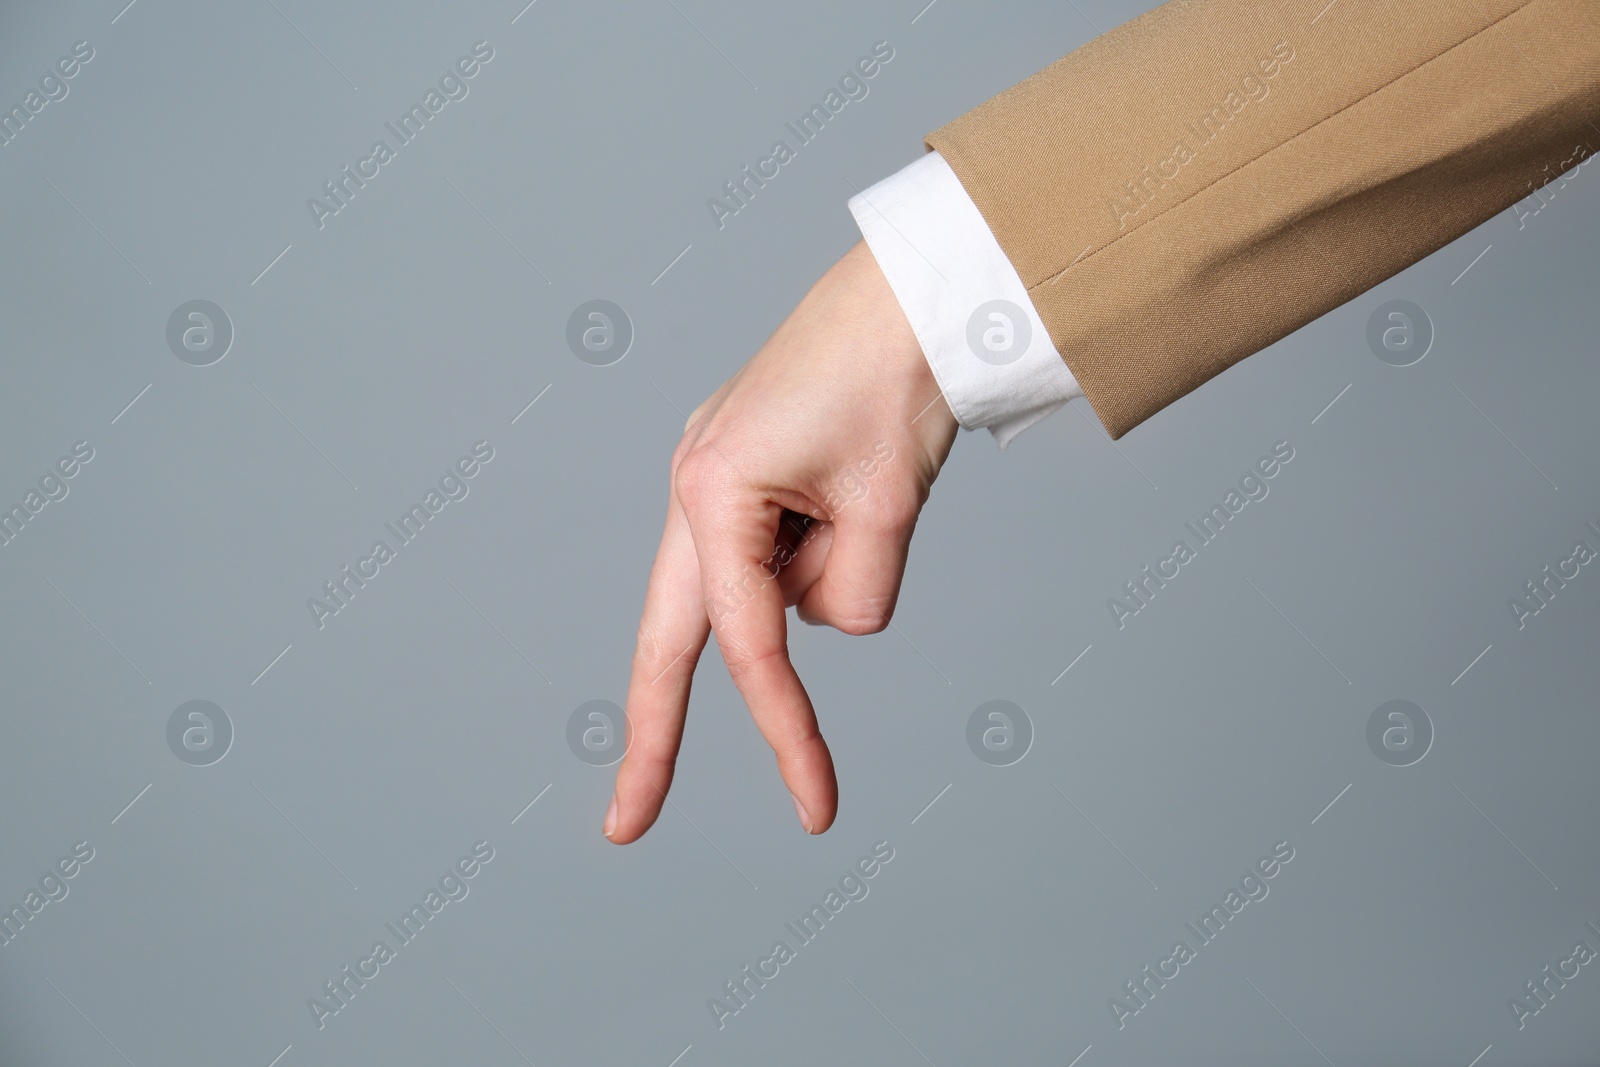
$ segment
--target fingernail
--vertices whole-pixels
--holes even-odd
[[[603,835],[609,839],[615,831],[616,827],[618,808],[616,798],[614,794],[610,802],[603,826]]]
[[[812,821],[806,810],[798,799],[791,794],[795,809],[800,822],[804,830],[809,834],[812,832]]]

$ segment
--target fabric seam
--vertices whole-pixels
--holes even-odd
[[[1205,192],[1293,144],[1344,113],[1371,99],[1499,26],[1503,22],[1520,15],[1536,5],[1539,0],[1529,0],[1523,4],[1435,55],[1414,66],[1387,82],[1293,135],[1219,176],[1204,186],[1095,250],[1033,285],[1024,285],[1029,293],[1054,283],[1069,271],[1088,262],[1126,238],[1168,217]]]

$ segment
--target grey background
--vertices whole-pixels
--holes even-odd
[[[0,1062],[7,1064],[798,1064],[1471,1063],[1591,1063],[1600,1043],[1600,979],[1587,968],[1519,1033],[1506,1002],[1599,922],[1594,633],[1600,610],[1589,567],[1520,632],[1506,602],[1599,520],[1595,271],[1600,180],[1580,169],[1535,218],[1508,213],[1234,369],[1112,445],[1079,401],[999,452],[983,435],[962,435],[923,515],[894,629],[865,640],[796,625],[791,643],[839,765],[842,815],[822,839],[802,835],[768,753],[714,654],[702,665],[671,807],[643,842],[618,850],[598,832],[613,774],[577,760],[564,740],[574,707],[624,695],[634,630],[664,506],[666,462],[687,413],[749,355],[856,233],[844,200],[917,156],[922,134],[1149,5],[1137,2],[739,5],[711,0],[423,4],[98,2],[7,6],[0,20],[0,101],[9,108],[80,38],[96,56],[0,155],[4,198],[0,499],[8,507],[80,439],[96,456],[0,555],[0,900],[8,909],[80,839],[96,856],[0,955]],[[1120,632],[1105,604],[1280,439],[1297,450],[1270,489]],[[319,632],[305,604],[480,439],[496,450],[470,489]],[[496,851],[470,887],[320,1032],[306,1004],[479,839]],[[720,231],[704,204],[881,39],[896,53],[857,100]],[[305,205],[479,39],[496,52],[470,86],[319,232]],[[1296,851],[1270,888],[1119,1031],[1106,1004],[1279,840]],[[720,1032],[706,1005],[880,839],[896,850],[870,887]],[[594,368],[566,350],[567,315],[595,297],[626,308],[637,334],[625,360]],[[1367,317],[1387,299],[1414,300],[1437,329],[1427,358],[1396,369],[1367,349]],[[1392,698],[1423,706],[1437,735],[1421,763],[1393,768],[1367,749],[1367,717]],[[224,307],[236,333],[225,359],[196,369],[167,350],[167,316],[192,298]],[[967,750],[967,716],[991,698],[1024,707],[1036,735],[1024,760],[993,768]],[[223,761],[190,767],[166,746],[167,717],[193,698],[220,704],[236,733]],[[1324,4],[1293,0],[1281,17],[1308,19]]]

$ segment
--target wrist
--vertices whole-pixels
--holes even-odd
[[[861,294],[869,319],[874,325],[890,380],[885,384],[894,395],[896,414],[905,420],[911,431],[941,463],[959,426],[912,325],[867,242],[858,240],[834,267],[844,272],[851,290]]]

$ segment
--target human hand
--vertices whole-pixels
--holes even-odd
[[[838,783],[812,704],[787,655],[786,606],[795,605],[800,619],[857,635],[881,632],[893,613],[917,516],[953,442],[957,426],[900,306],[866,245],[859,242],[822,277],[752,359],[693,412],[672,458],[667,520],[648,586],[627,695],[628,744],[602,831],[614,844],[632,843],[655,823],[671,784],[695,666],[713,630],[728,670],[769,745],[807,833],[822,833],[834,822]]]

